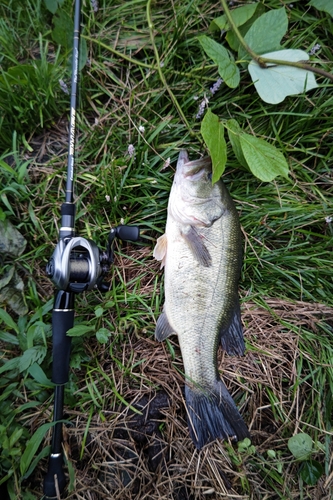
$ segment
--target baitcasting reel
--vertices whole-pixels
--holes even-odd
[[[122,225],[111,229],[108,239],[107,250],[102,252],[93,241],[80,237],[74,237],[68,236],[60,239],[51,258],[48,263],[46,269],[47,274],[59,290],[77,293],[92,289],[97,287],[100,291],[104,292],[108,291],[108,285],[102,281],[103,276],[107,273],[114,259],[113,244],[115,239],[118,238],[123,241],[137,241],[139,238],[139,228],[136,226],[130,226]]]

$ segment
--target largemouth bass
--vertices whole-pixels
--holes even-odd
[[[181,150],[169,199],[165,234],[158,239],[154,251],[154,256],[165,269],[165,301],[162,314],[158,318],[155,334],[157,340],[162,341],[172,334],[178,334],[185,372],[185,395],[190,435],[198,450],[205,444],[218,438],[226,439],[230,437],[239,440],[249,436],[248,430],[233,400],[220,377],[217,366],[217,351],[219,343],[229,355],[243,355],[245,349],[240,314],[238,287],[242,257],[240,222],[235,206],[222,180],[212,185],[212,174],[210,157],[190,162],[186,151]]]

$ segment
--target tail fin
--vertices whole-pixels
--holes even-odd
[[[221,380],[216,380],[213,388],[209,390],[204,390],[197,387],[191,389],[187,384],[185,387],[186,404],[188,412],[188,422],[191,437],[197,449],[200,449],[206,444],[218,438],[224,439],[233,438],[237,440],[241,440],[250,436],[248,429],[227,389]]]

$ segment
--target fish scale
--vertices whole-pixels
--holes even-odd
[[[165,301],[162,313],[158,320],[155,335],[158,340],[163,340],[173,334],[177,334],[182,355],[186,382],[185,393],[190,433],[195,444],[198,448],[215,439],[233,437],[240,439],[249,436],[248,430],[234,402],[221,379],[217,367],[217,351],[220,341],[227,353],[242,355],[245,349],[241,324],[238,294],[238,282],[241,265],[241,231],[237,212],[233,202],[222,181],[211,184],[211,161],[206,158],[192,162],[188,159],[187,152],[180,153],[175,176],[169,199],[166,232],[157,242],[153,255],[161,262],[165,269]]]

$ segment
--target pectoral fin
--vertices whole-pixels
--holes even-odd
[[[164,267],[166,259],[167,251],[167,238],[166,234],[164,234],[158,238],[153,252],[153,256],[156,260],[161,261],[161,269]]]
[[[209,267],[212,265],[212,261],[211,256],[204,242],[203,238],[193,226],[187,226],[181,233],[189,247],[192,253],[195,258],[201,265],[205,267]]]
[[[176,333],[170,325],[167,317],[165,313],[163,312],[159,317],[157,321],[155,333],[155,337],[158,341],[162,341],[164,340],[171,335]]]

